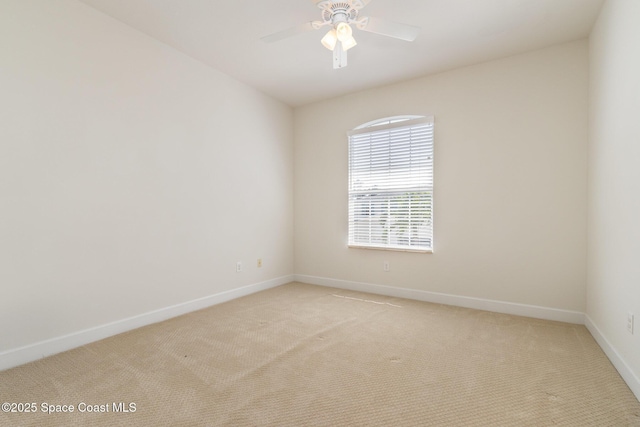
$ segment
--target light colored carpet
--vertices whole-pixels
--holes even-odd
[[[640,426],[640,405],[586,329],[580,326],[293,283],[140,329],[0,373],[0,401],[38,404],[37,414],[0,413],[0,425],[178,426],[308,426]],[[42,414],[42,403],[75,405],[74,414]],[[78,413],[79,403],[108,406],[109,413]],[[114,413],[113,403],[135,403],[136,412]]]

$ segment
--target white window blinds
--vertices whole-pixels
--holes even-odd
[[[433,162],[434,146],[433,142],[434,128],[433,117],[412,118],[389,118],[370,123],[349,133],[349,246],[386,249],[431,251],[433,246],[432,238]]]

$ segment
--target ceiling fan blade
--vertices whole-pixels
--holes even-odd
[[[262,42],[271,43],[275,42],[304,33],[316,29],[313,24],[314,21],[312,21],[281,31],[265,36],[261,37]]]
[[[362,25],[357,26],[360,30],[383,35],[407,41],[414,41],[419,33],[420,29],[421,28],[405,24],[398,23],[377,18],[367,17]]]

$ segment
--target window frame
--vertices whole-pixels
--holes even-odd
[[[348,144],[348,222],[347,248],[351,248],[426,253],[433,253],[434,246],[433,237],[433,223],[434,165],[435,125],[433,116],[405,115],[388,117],[367,122],[347,132]],[[391,225],[392,221],[389,217],[391,213],[387,214],[384,233],[387,233],[387,243],[376,244],[373,240],[370,232],[368,242],[364,243],[356,241],[354,234],[358,231],[354,227],[355,220],[352,206],[356,191],[353,190],[352,172],[353,160],[353,145],[352,137],[360,135],[372,135],[386,130],[393,131],[399,131],[412,128],[424,128],[425,124],[431,126],[427,132],[428,136],[423,146],[428,151],[426,166],[427,171],[425,181],[420,183],[421,190],[430,193],[424,200],[428,207],[427,232],[425,238],[429,240],[429,245],[391,244]],[[406,185],[397,187],[397,191],[381,190],[383,195],[381,199],[390,206],[394,193],[410,194],[414,188],[407,182]],[[411,222],[405,227],[412,227]],[[406,142],[410,144],[411,138]],[[402,222],[407,219],[401,218]],[[389,206],[388,211],[392,211]]]

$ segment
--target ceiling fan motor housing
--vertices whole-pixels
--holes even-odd
[[[356,20],[359,8],[364,7],[364,5],[361,1],[358,0],[354,1],[341,2],[325,1],[318,2],[318,7],[323,10],[322,17],[325,24],[330,24],[334,26],[342,22],[349,23]]]

